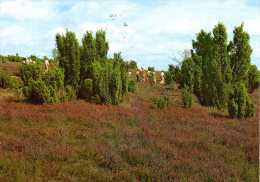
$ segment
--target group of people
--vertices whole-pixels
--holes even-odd
[[[21,62],[24,64],[35,63],[37,63],[29,57],[28,57],[24,60],[26,61]],[[45,71],[46,73],[49,69],[49,60],[47,59],[45,59],[44,64],[45,62],[45,67],[46,71]]]
[[[29,57],[27,57],[22,63],[25,64],[34,63],[36,62]]]
[[[155,70],[151,71],[152,70],[145,71],[144,68],[141,68],[139,71],[137,68],[136,75],[136,82],[145,82],[147,80],[152,86],[152,84],[156,84],[157,82],[157,78]],[[160,84],[164,84],[164,73],[162,70],[160,73],[160,80],[161,78]],[[130,78],[132,75],[131,71],[128,72],[128,77]]]

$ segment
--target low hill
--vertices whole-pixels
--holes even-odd
[[[0,181],[258,181],[258,159],[259,139],[258,135],[259,127],[259,118],[258,114],[249,119],[242,120],[230,119],[227,113],[219,111],[213,108],[203,107],[197,103],[192,109],[182,109],[181,104],[181,98],[178,85],[168,86],[156,84],[153,88],[147,83],[138,83],[137,93],[130,93],[128,101],[117,106],[92,104],[81,101],[64,103],[57,105],[53,104],[35,105],[17,102],[15,95],[9,90],[0,90]],[[151,98],[155,95],[166,95],[170,97],[171,103],[170,108],[162,109],[151,109]],[[257,103],[257,113],[259,113],[259,89],[250,95]]]

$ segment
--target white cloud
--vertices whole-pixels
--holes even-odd
[[[255,6],[249,6],[245,0],[205,1],[202,4],[192,0],[180,1],[105,1],[101,2],[89,1],[41,1],[19,0],[16,1],[4,1],[0,2],[0,35],[1,53],[12,50],[15,53],[20,51],[29,52],[38,55],[51,54],[51,49],[55,43],[54,39],[56,32],[65,33],[65,28],[75,32],[80,43],[83,34],[88,30],[94,33],[101,28],[106,31],[110,46],[109,55],[121,51],[123,56],[127,59],[135,59],[139,61],[141,65],[149,64],[151,60],[157,60],[152,62],[161,68],[167,69],[169,63],[168,56],[177,55],[178,51],[191,48],[191,39],[195,38],[195,34],[202,29],[210,32],[216,23],[220,21],[226,25],[229,35],[229,39],[232,38],[232,31],[235,26],[239,26],[241,22],[245,22],[245,30],[249,32],[253,49],[253,58],[260,58],[259,44],[260,40],[260,20],[259,7]],[[108,16],[115,13],[117,16],[114,20]],[[129,26],[127,27],[122,26],[125,21]]]
[[[0,17],[4,17],[5,16],[10,17],[21,20],[25,18],[27,18],[32,19],[45,17],[51,14],[52,10],[51,12],[52,9],[48,1],[37,1],[21,0],[17,0],[15,1],[3,1],[0,5]]]
[[[50,38],[54,38],[57,33],[64,34],[65,34],[66,30],[64,27],[59,26],[59,27],[54,28],[48,32],[46,36]]]
[[[255,17],[255,19],[245,21],[245,30],[248,31],[249,34],[252,35],[260,35],[260,17],[258,16],[259,17]]]

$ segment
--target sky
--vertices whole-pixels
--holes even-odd
[[[244,29],[250,34],[250,41],[253,51],[251,58],[253,64],[260,68],[260,0],[150,0],[113,0],[80,1],[72,0],[48,0],[44,1],[36,0],[18,0],[14,1],[10,0],[0,0],[0,55],[17,54],[26,57],[33,54],[40,57],[46,56],[52,57],[52,50],[55,46],[55,37],[56,33],[64,33],[66,28],[76,33],[79,42],[81,45],[82,35],[88,31],[92,31],[94,33],[101,28],[106,31],[109,44],[109,51],[108,56],[112,57],[114,52],[121,52],[122,57],[126,60],[136,60],[139,67],[144,67],[153,66],[158,70],[166,70],[169,64],[176,64],[168,57],[175,57],[180,58],[180,52],[192,48],[191,41],[196,38],[196,34],[202,29],[210,32],[219,21],[226,25],[229,40],[232,40],[234,26],[238,26],[244,21]],[[128,25],[124,27],[124,22]],[[109,16],[113,13],[113,17]]]

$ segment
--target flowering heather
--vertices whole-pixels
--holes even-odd
[[[252,118],[241,120],[231,119],[226,111],[222,112],[214,109],[201,106],[197,103],[192,109],[182,109],[180,93],[176,84],[173,89],[168,86],[156,85],[152,88],[146,83],[138,84],[137,93],[130,93],[128,101],[117,106],[111,105],[100,105],[88,103],[82,101],[53,104],[35,105],[17,102],[14,96],[10,95],[14,98],[0,97],[0,181],[258,181],[258,159],[259,141],[258,136],[259,127],[257,115]],[[155,110],[151,108],[151,98],[155,95],[166,95],[172,100],[170,107],[162,110]],[[259,99],[257,90],[250,95],[257,103],[257,113],[259,113]]]

